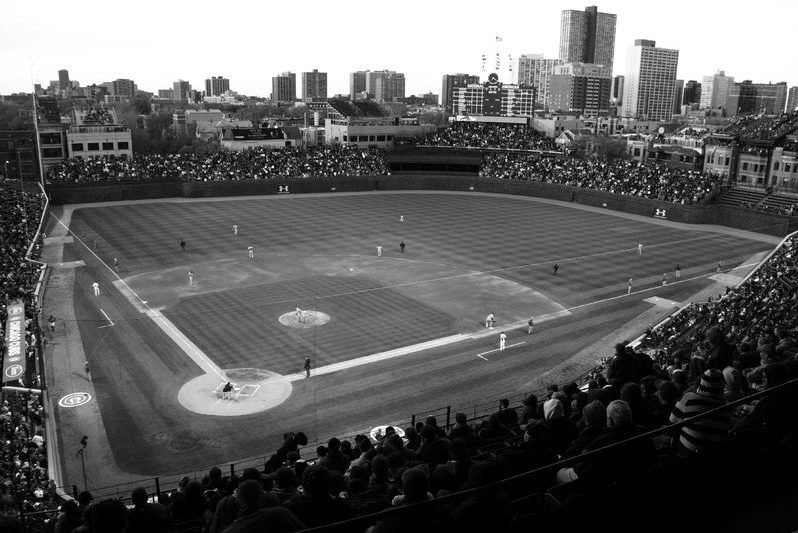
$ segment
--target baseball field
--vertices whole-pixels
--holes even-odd
[[[83,473],[74,449],[83,434],[90,437],[85,453],[87,486],[95,488],[150,476],[187,472],[268,454],[279,446],[284,431],[305,431],[313,441],[364,432],[383,423],[408,423],[410,416],[446,406],[465,411],[478,404],[530,392],[548,380],[565,379],[590,366],[614,342],[635,336],[694,296],[735,282],[778,242],[775,238],[711,227],[678,225],[665,221],[532,198],[469,193],[371,193],[157,201],[66,206],[52,212],[44,255],[52,266],[43,311],[58,318],[48,346],[48,380],[55,407],[63,482],[83,486]],[[220,387],[229,381],[235,386],[229,399],[222,398]],[[535,316],[535,333],[526,335],[529,316]],[[490,312],[497,318],[492,330],[483,323]],[[508,336],[505,351],[497,349],[501,332]],[[306,356],[312,361],[310,379],[303,368]]]

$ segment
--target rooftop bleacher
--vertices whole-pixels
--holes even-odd
[[[370,117],[383,117],[388,113],[376,102],[368,100],[357,100],[355,101],[339,99],[328,100],[328,104],[332,106],[335,110],[345,117],[349,118]]]
[[[772,116],[743,116],[719,131],[720,134],[735,136],[742,143],[755,142],[772,142],[777,144],[783,141],[787,135],[798,132],[798,111],[789,113],[782,113]]]

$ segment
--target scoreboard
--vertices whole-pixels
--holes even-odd
[[[277,140],[286,138],[281,128],[272,128],[264,127],[262,128],[231,128],[231,135],[233,140]]]

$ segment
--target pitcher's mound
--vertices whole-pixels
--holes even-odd
[[[279,317],[279,322],[283,325],[295,328],[310,328],[316,326],[322,325],[330,321],[331,317],[327,314],[319,311],[303,310],[301,314],[294,311],[287,313],[285,313]]]

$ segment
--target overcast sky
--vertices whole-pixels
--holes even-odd
[[[439,93],[443,73],[466,72],[485,76],[495,69],[495,53],[501,53],[503,80],[507,80],[508,55],[515,60],[521,53],[542,53],[554,59],[558,54],[560,12],[564,9],[583,10],[589,3],[569,0],[492,0],[478,3],[468,0],[411,0],[395,3],[307,0],[292,3],[263,0],[241,0],[237,2],[169,1],[107,2],[5,1],[0,14],[0,94],[32,90],[32,81],[46,86],[62,67],[69,70],[70,78],[86,85],[122,78],[132,78],[141,90],[156,92],[178,79],[189,80],[195,89],[204,90],[204,80],[214,74],[229,78],[231,89],[248,95],[269,96],[272,76],[287,69],[297,73],[314,69],[328,72],[329,95],[348,92],[348,73],[355,70],[394,70],[406,73],[406,94]],[[697,79],[721,69],[739,81],[798,83],[798,1],[778,0],[672,0],[663,2],[619,0],[598,1],[599,11],[617,14],[614,74],[624,74],[627,48],[638,38],[654,39],[658,46],[680,50],[678,79]],[[489,56],[486,71],[482,71],[482,54]],[[297,74],[298,94],[302,88]]]

